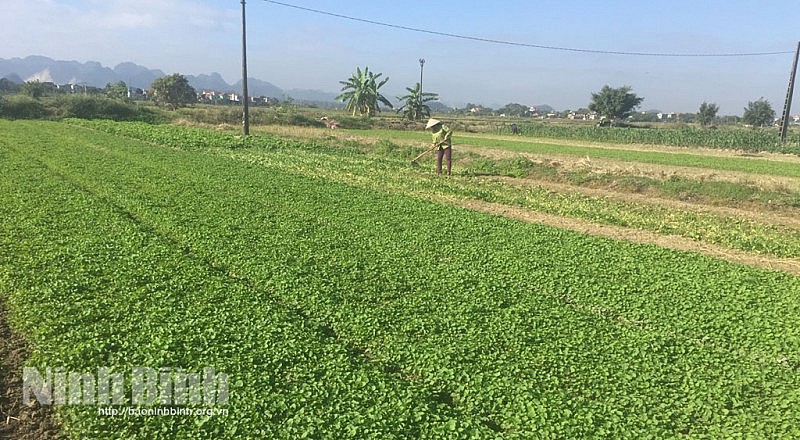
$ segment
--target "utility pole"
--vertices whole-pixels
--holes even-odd
[[[249,135],[249,101],[247,79],[247,62],[246,37],[245,0],[241,0],[242,10],[242,68],[243,84],[242,88],[243,100],[243,135]]]
[[[788,87],[780,129],[780,138],[781,142],[785,141],[790,118],[791,104],[797,68],[798,62],[798,57],[800,54],[800,43],[799,41],[796,50],[792,69],[790,73],[790,77]]]
[[[425,59],[421,58],[419,59],[420,67],[420,72],[419,93],[419,97],[418,95],[419,103],[419,109],[421,112],[422,108],[422,99],[423,101],[422,92],[423,67],[425,62]]]

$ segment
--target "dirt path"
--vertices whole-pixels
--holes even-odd
[[[639,176],[662,180],[668,179],[673,176],[703,181],[722,181],[756,186],[765,190],[783,191],[788,190],[800,192],[800,177],[774,176],[713,169],[644,163],[602,158],[592,158],[563,154],[545,154],[509,151],[499,148],[475,147],[463,145],[458,147],[459,150],[484,156],[493,159],[501,159],[517,157],[523,157],[534,162],[549,164],[566,171],[578,169],[600,174],[606,173],[616,175]]]
[[[527,222],[533,222],[582,233],[588,235],[599,236],[638,243],[651,244],[670,249],[694,252],[735,263],[760,268],[786,272],[795,275],[800,275],[800,261],[761,255],[756,255],[711,244],[703,243],[679,236],[664,235],[653,232],[630,228],[592,223],[585,220],[548,214],[496,203],[473,200],[466,201],[462,200],[443,199],[442,202],[451,204],[474,210],[503,216]]]
[[[24,405],[22,399],[22,370],[25,360],[28,356],[28,351],[24,340],[11,331],[6,320],[7,313],[4,305],[0,302],[0,439],[41,440],[61,439],[60,429],[55,421],[51,406],[41,406],[37,403],[31,407]]]

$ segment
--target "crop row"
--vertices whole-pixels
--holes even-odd
[[[72,142],[63,133],[65,126],[47,125],[35,133],[39,141],[29,154],[82,188],[139,221],[147,229],[259,291],[262,304],[282,304],[322,328],[330,328],[337,341],[403,380],[426,389],[451,408],[507,437],[663,436],[794,435],[800,404],[796,373],[799,347],[797,278],[746,268],[688,254],[589,237],[545,227],[524,224],[341,183],[271,163],[245,163],[212,153],[176,151],[96,133],[77,131]],[[317,156],[309,168],[325,172],[325,157]],[[255,304],[248,313],[260,317],[260,308]],[[52,138],[63,139],[57,146],[45,141]],[[377,174],[392,174],[392,170],[374,169]],[[247,359],[249,346],[236,357]]]
[[[99,173],[97,158],[74,162],[70,156],[51,156],[53,139],[89,158],[95,153],[87,145],[109,140],[75,136],[63,129],[36,137],[11,129],[0,140],[0,273],[0,297],[12,310],[13,322],[35,349],[30,364],[44,371],[46,367],[89,373],[106,366],[125,373],[136,367],[179,367],[189,371],[202,371],[206,366],[229,375],[230,397],[227,415],[188,417],[99,416],[97,406],[59,406],[68,433],[76,438],[243,438],[317,438],[328,435],[349,438],[443,438],[454,435],[487,437],[490,429],[448,406],[422,386],[390,374],[325,334],[326,330],[300,316],[296,311],[272,300],[266,292],[224,272],[203,258],[150,228],[80,182],[85,173]]]

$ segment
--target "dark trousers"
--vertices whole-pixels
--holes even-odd
[[[437,150],[437,165],[436,169],[438,175],[442,173],[442,162],[444,157],[446,159],[447,173],[448,176],[451,175],[451,163],[452,147]]]

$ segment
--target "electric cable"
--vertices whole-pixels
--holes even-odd
[[[286,7],[314,13],[358,22],[415,32],[473,41],[495,44],[559,51],[582,53],[633,56],[666,57],[747,57],[780,55],[793,53],[795,51],[774,51],[731,53],[672,53],[602,50],[535,44],[501,40],[429,30],[366,19],[295,5],[272,0],[264,0],[265,2]]]

